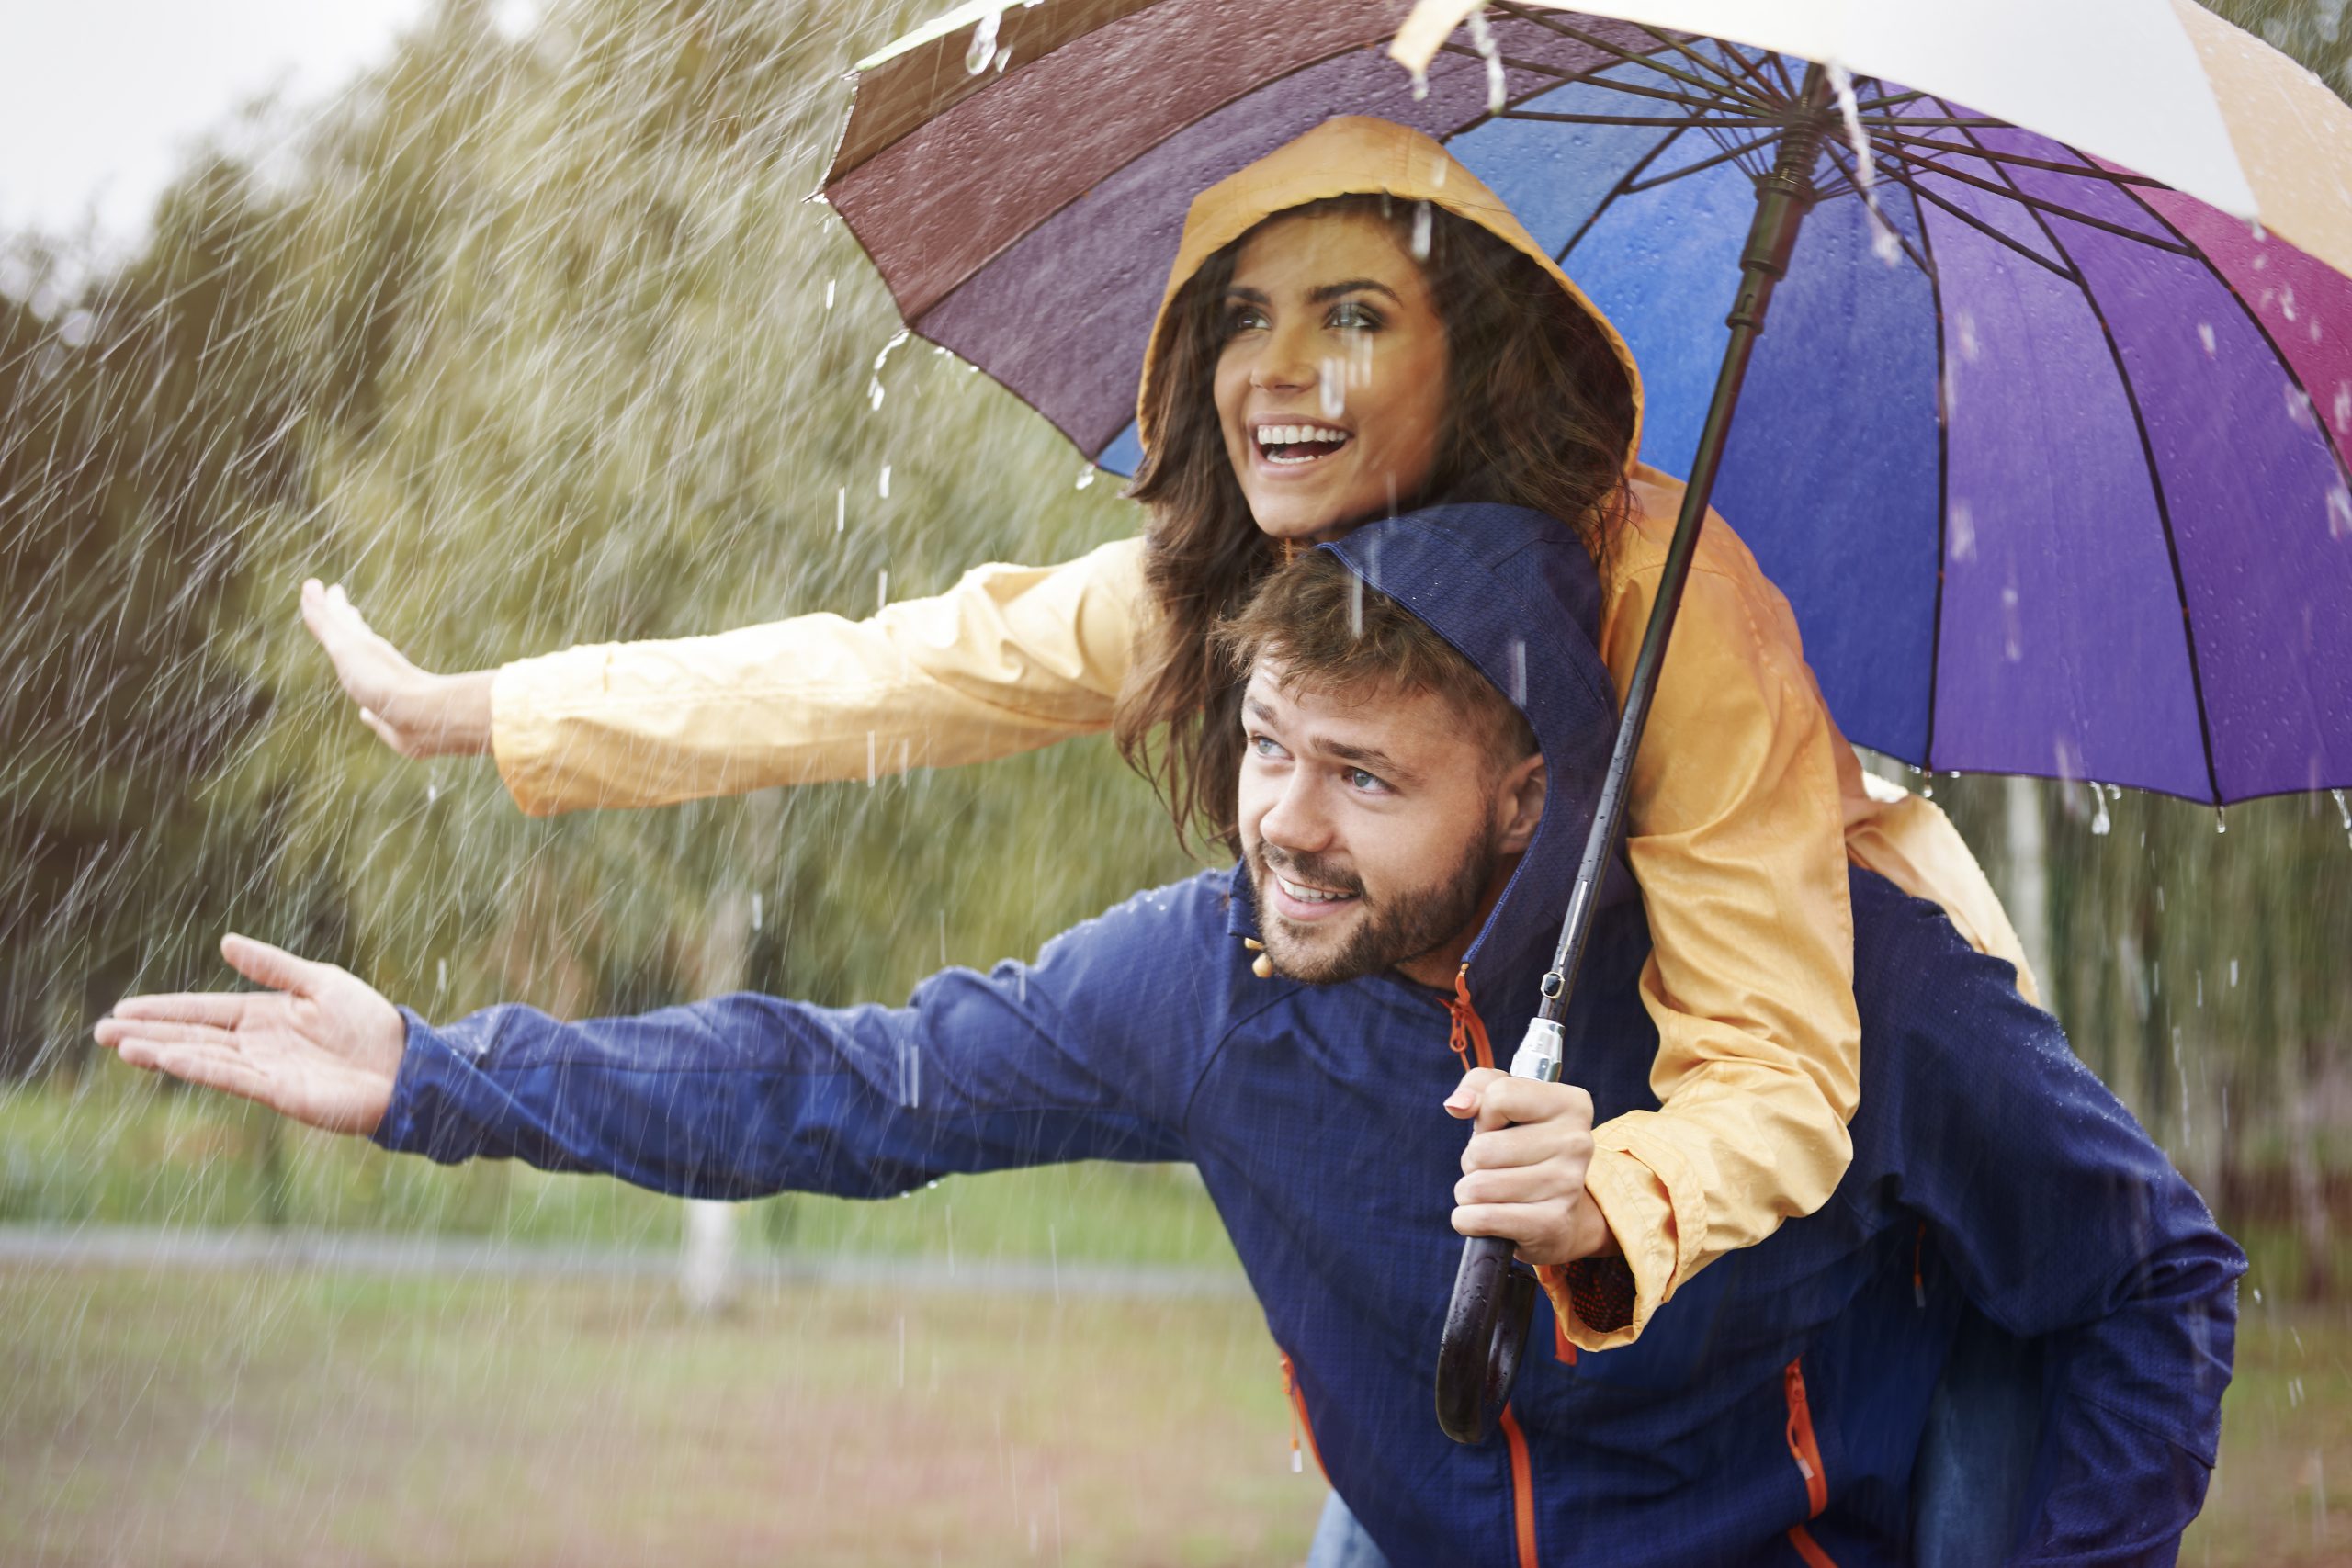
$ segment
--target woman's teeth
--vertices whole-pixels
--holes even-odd
[[[1305,464],[1339,451],[1351,438],[1347,432],[1312,424],[1261,424],[1254,431],[1260,448],[1268,461],[1278,464]]]
[[[1310,903],[1342,900],[1353,895],[1308,888],[1294,883],[1277,874],[1275,879],[1282,889],[1287,896],[1298,901]]]

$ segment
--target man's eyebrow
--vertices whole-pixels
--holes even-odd
[[[1306,744],[1315,754],[1340,761],[1378,774],[1391,782],[1403,784],[1419,783],[1419,777],[1378,747],[1314,738]],[[1278,716],[1269,705],[1253,695],[1245,695],[1244,707],[1247,714],[1270,727],[1278,726]]]
[[[1357,278],[1336,283],[1318,286],[1309,290],[1308,298],[1311,302],[1323,302],[1352,293],[1368,291],[1381,293],[1400,305],[1404,302],[1395,289],[1374,279]],[[1270,304],[1270,297],[1262,290],[1244,286],[1231,286],[1226,291],[1227,299],[1255,304]]]
[[[1381,775],[1394,782],[1409,782],[1416,777],[1385,752],[1375,747],[1352,745],[1337,741],[1324,741],[1316,746],[1317,750]]]

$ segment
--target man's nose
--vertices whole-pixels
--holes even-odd
[[[1259,823],[1261,839],[1281,851],[1319,854],[1332,848],[1332,825],[1329,813],[1325,809],[1320,787],[1305,768],[1294,768],[1276,800]]]

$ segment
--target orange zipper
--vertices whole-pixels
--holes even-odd
[[[1323,1473],[1328,1483],[1329,1478],[1316,1444],[1311,1424],[1289,1354],[1282,1353],[1281,1364],[1285,1393],[1292,1406],[1291,1470],[1295,1474],[1303,1472],[1300,1436],[1304,1430],[1308,1452],[1313,1454],[1319,1472]]]
[[[1511,1407],[1506,1404],[1498,1422],[1508,1443],[1512,1483],[1516,1548],[1519,1568],[1539,1568],[1531,1461],[1525,1438]]]
[[[1783,1371],[1789,1416],[1786,1435],[1789,1447],[1806,1486],[1809,1519],[1819,1516],[1827,1505],[1827,1485],[1809,1410],[1808,1399],[1800,1359],[1792,1359]]]
[[[1465,1073],[1475,1066],[1494,1067],[1495,1062],[1486,1026],[1472,1003],[1465,962],[1458,971],[1455,996],[1446,1002],[1453,1024],[1449,1045],[1460,1060]]]

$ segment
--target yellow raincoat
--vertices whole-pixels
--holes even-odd
[[[1845,1125],[1857,1105],[1859,1038],[1845,865],[1849,857],[1945,908],[1964,937],[2018,965],[2021,989],[2034,993],[2015,933],[1967,847],[1932,804],[1864,775],[1821,700],[1789,607],[1725,524],[1710,513],[1634,772],[1627,846],[1655,940],[1642,987],[1661,1040],[1651,1080],[1662,1107],[1600,1125],[1587,1186],[1625,1252],[1636,1285],[1633,1323],[1607,1332],[1569,1318],[1569,1337],[1592,1350],[1631,1341],[1660,1303],[1701,1267],[1826,1202],[1851,1157]],[[1108,728],[1145,600],[1142,539],[1126,539],[1059,567],[982,566],[939,597],[892,604],[863,623],[819,614],[700,638],[587,647],[503,666],[493,682],[493,750],[503,780],[526,813],[659,804],[785,784],[865,777],[872,767],[961,765]],[[1273,212],[1328,196],[1380,191],[1439,205],[1489,230],[1542,265],[1606,331],[1641,409],[1640,377],[1621,338],[1492,194],[1430,139],[1382,120],[1331,120],[1204,192],[1192,205],[1167,298],[1212,254]],[[1633,668],[1682,493],[1679,480],[1632,460],[1633,515],[1608,564],[1601,653],[1623,690]]]

